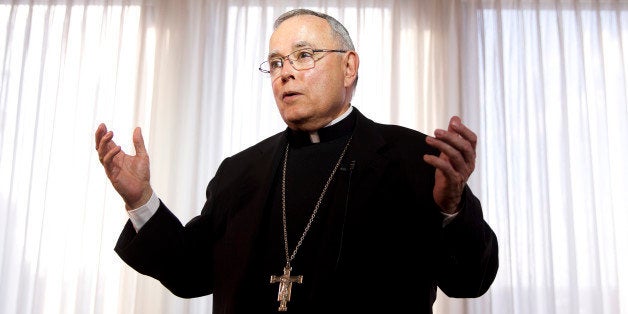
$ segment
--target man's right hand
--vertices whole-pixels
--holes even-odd
[[[99,159],[105,170],[107,176],[115,189],[122,197],[126,205],[126,210],[131,210],[139,207],[147,203],[153,193],[150,183],[149,157],[146,150],[140,128],[135,128],[133,135],[133,141],[136,153],[135,156],[127,155],[113,140],[113,131],[108,131],[105,124],[101,123],[98,127],[95,133],[95,141]]]

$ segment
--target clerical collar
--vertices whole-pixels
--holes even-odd
[[[289,142],[293,145],[302,146],[308,145],[320,142],[325,142],[350,134],[354,128],[356,115],[354,112],[353,107],[349,107],[349,109],[342,115],[332,121],[326,126],[316,131],[312,132],[296,131],[289,129],[287,133]]]

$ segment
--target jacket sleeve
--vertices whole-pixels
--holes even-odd
[[[457,217],[442,229],[440,245],[440,254],[441,261],[438,272],[438,286],[448,297],[463,298],[472,298],[481,296],[487,291],[495,279],[498,268],[498,242],[495,233],[483,218],[481,205],[468,186],[464,189],[461,209]]]
[[[194,227],[202,217],[198,217],[191,221],[185,228],[168,208],[161,202],[159,209],[140,230],[137,234],[129,220],[119,237],[114,249],[124,262],[140,273],[154,278],[158,280],[175,295],[185,298],[198,297],[212,293],[212,282],[211,273],[212,269],[210,251],[205,243],[210,240],[205,236],[199,237],[192,235],[202,230]]]
[[[206,191],[206,201],[200,215],[193,218],[184,226],[178,219],[165,205],[161,200],[158,210],[137,233],[129,220],[121,233],[114,249],[124,262],[140,273],[154,278],[158,280],[175,295],[185,298],[199,297],[213,293],[214,281],[213,273],[214,269],[213,245],[221,230],[220,226],[225,221],[214,209],[220,206],[218,187],[220,186],[221,178],[228,157],[218,169],[216,175],[210,182]]]

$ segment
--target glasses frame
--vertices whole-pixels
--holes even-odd
[[[350,50],[333,49],[318,49],[306,48],[302,48],[293,51],[285,56],[276,56],[271,59],[282,59],[282,66],[278,69],[282,69],[285,62],[284,60],[288,60],[291,66],[297,71],[307,70],[315,67],[315,63],[324,57],[326,54],[317,59],[313,55],[312,58],[313,62],[311,67],[297,69],[293,63],[299,59],[293,59],[289,57],[298,52],[306,50],[310,50],[314,55],[315,53],[328,52],[346,53]],[[263,69],[264,65],[268,64],[269,69],[270,60],[266,60],[259,65],[258,70],[263,73],[273,75],[270,70]]]

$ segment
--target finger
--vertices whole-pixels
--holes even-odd
[[[469,164],[474,164],[476,156],[475,150],[472,143],[457,132],[452,132],[438,129],[434,132],[436,139],[437,139],[447,144],[450,147],[444,146],[439,147],[440,150],[445,153],[457,162],[463,162]],[[454,148],[455,152],[450,149]]]
[[[98,153],[101,163],[104,157],[108,152],[110,150],[116,147],[116,145],[112,140],[113,136],[113,132],[111,131],[107,131],[107,133],[106,133],[102,136],[98,145]]]
[[[107,129],[105,124],[104,123],[100,123],[95,133],[95,138],[96,150],[98,150],[100,141],[103,136],[103,135],[107,133]]]
[[[452,116],[450,119],[448,126],[448,131],[455,131],[454,128],[455,125],[457,125],[461,124],[461,119],[457,116]]]
[[[450,123],[448,127],[448,131],[452,131],[457,133],[471,144],[472,149],[475,151],[477,143],[477,135],[470,129],[462,123],[461,119],[457,116],[453,116],[450,120]]]
[[[146,156],[147,152],[145,146],[143,137],[141,132],[141,128],[137,127],[136,127],[133,134],[133,141],[136,153],[136,155],[141,156]]]
[[[459,143],[466,141],[453,133],[444,131],[439,129],[435,131],[436,138],[430,137],[426,137],[426,142],[430,145],[436,148],[443,154],[448,157],[448,159],[455,169],[464,173],[467,173],[469,169],[468,163],[462,151],[464,148],[464,143]],[[471,148],[467,142],[467,149]]]
[[[116,155],[120,152],[121,152],[121,146],[115,146],[115,147],[109,150],[103,157],[101,161],[105,168],[108,168],[109,165],[115,156]]]
[[[476,154],[477,140],[477,135],[473,131],[463,124],[460,118],[454,115],[450,120],[450,124],[449,129],[456,132],[461,137],[465,139],[470,146],[470,149],[461,149],[461,152],[464,156],[464,158],[467,162],[472,172],[475,167]]]
[[[459,174],[455,170],[447,160],[433,155],[426,154],[422,157],[425,162],[442,171],[445,176],[446,177],[453,181],[457,178]]]

